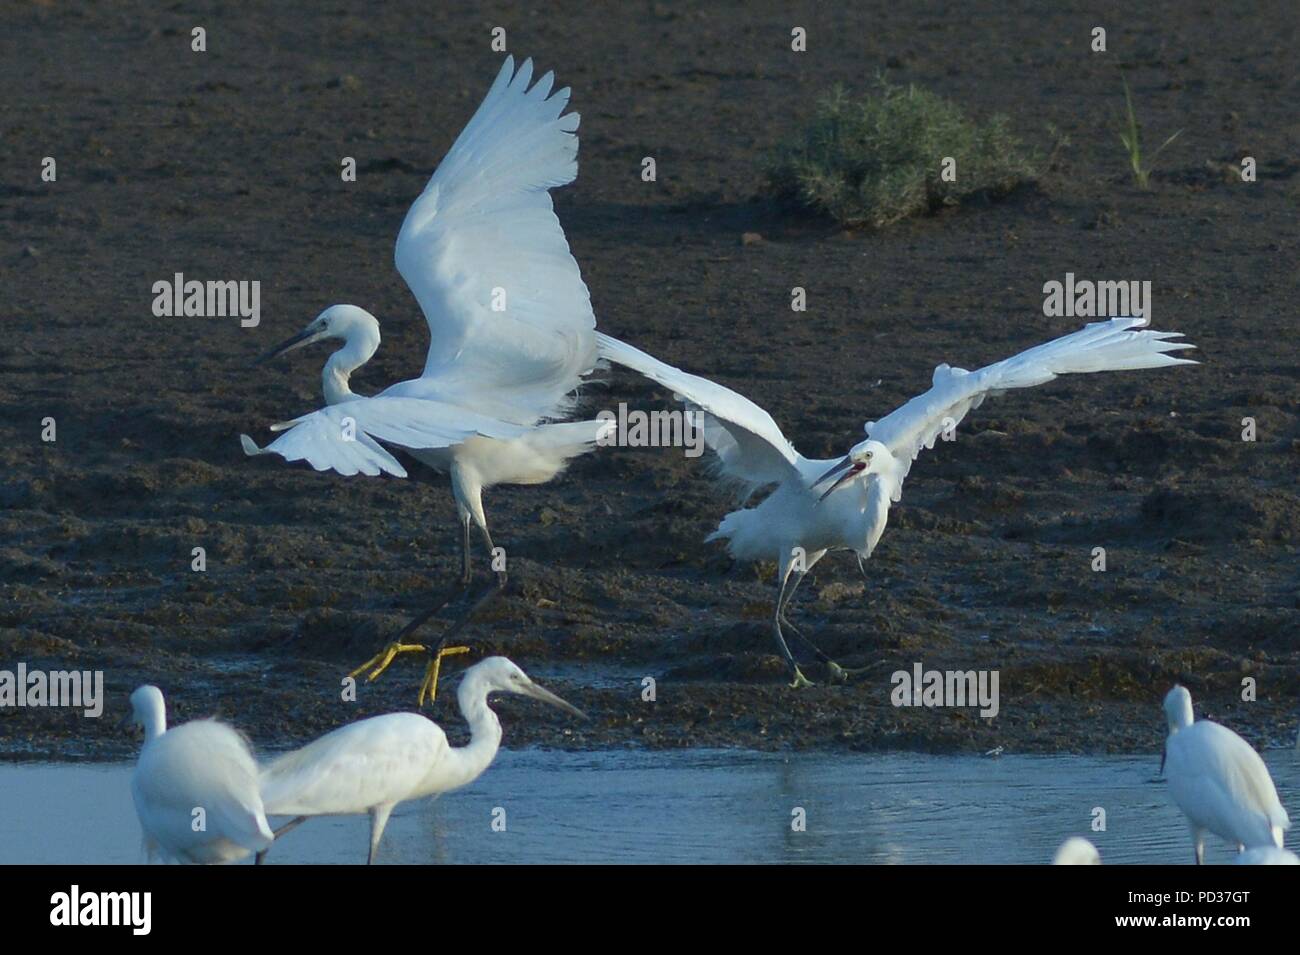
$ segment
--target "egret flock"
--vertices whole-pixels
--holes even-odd
[[[785,612],[802,579],[830,551],[851,551],[861,565],[876,548],[914,460],[990,396],[1044,384],[1061,375],[1148,369],[1194,363],[1175,354],[1194,347],[1134,316],[1101,321],[977,370],[938,365],[930,389],[865,427],[866,438],[835,459],[804,458],[760,404],[597,331],[590,296],[555,213],[549,191],[576,179],[579,118],[549,72],[533,82],[533,64],[507,58],[486,96],[406,215],[394,257],[430,328],[430,346],[422,375],[366,397],[352,392],[349,377],[380,348],[380,323],[353,304],[327,306],[305,329],[262,356],[268,360],[323,340],[341,341],[322,369],[323,407],[271,427],[279,435],[264,448],[241,434],[245,453],[274,455],[345,475],[407,475],[391,447],[448,476],[460,523],[461,576],[355,672],[376,679],[400,653],[429,656],[416,705],[436,691],[441,659],[465,649],[447,645],[508,580],[483,512],[483,491],[499,484],[542,484],[555,478],[573,458],[598,448],[612,421],[575,419],[577,389],[602,364],[619,364],[662,386],[698,417],[721,478],[740,488],[743,506],[726,515],[707,540],[723,540],[736,560],[778,562],[777,591],[769,619],[794,688],[809,686],[785,634],[805,645],[836,682],[852,677],[790,623]],[[169,861],[209,863],[264,856],[274,842],[311,816],[367,814],[370,819],[369,861],[374,861],[389,815],[398,803],[462,788],[488,769],[502,741],[502,728],[488,701],[492,692],[527,695],[581,719],[582,712],[537,684],[505,657],[489,657],[465,669],[456,698],[471,735],[467,745],[451,747],[441,727],[416,711],[358,720],[260,765],[238,731],[211,719],[167,729],[162,692],[148,685],[131,694],[132,717],[146,732],[131,790],[148,849]],[[1263,760],[1240,736],[1211,720],[1194,721],[1188,690],[1176,686],[1164,700],[1169,731],[1164,768],[1172,798],[1187,817],[1198,864],[1207,832],[1241,848],[1241,862],[1295,863],[1282,846],[1289,822]],[[472,593],[471,529],[481,535],[494,578],[479,594]],[[1096,847],[1076,836],[1060,847],[1055,863],[1099,863]],[[459,612],[435,641],[407,642],[411,634],[453,603]],[[191,824],[197,806],[206,816],[201,831]],[[266,817],[291,817],[276,832]]]

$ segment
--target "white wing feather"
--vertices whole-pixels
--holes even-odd
[[[266,812],[271,815],[322,815],[360,813],[374,806],[411,798],[438,757],[449,748],[444,733],[435,723],[415,713],[393,713],[348,724],[299,749],[275,759],[261,770],[261,790]]]
[[[406,470],[378,441],[409,449],[452,447],[476,435],[501,439],[516,438],[528,429],[467,410],[462,406],[429,399],[384,396],[360,397],[321,409],[288,422],[272,426],[272,430],[286,432],[266,447],[261,449],[246,435],[240,435],[246,455],[275,453],[290,461],[306,460],[316,471],[333,470],[348,476],[360,473],[373,476],[382,472],[406,478]]]
[[[487,95],[407,215],[396,243],[395,264],[414,293],[430,326],[431,342],[422,379],[402,384],[402,394],[455,398],[508,421],[527,425],[568,412],[571,393],[595,364],[594,317],[588,292],[554,211],[548,189],[572,182],[577,175],[578,113],[561,114],[570,98],[567,87],[551,95],[553,76],[549,72],[529,89],[533,68],[529,59],[515,73],[513,56],[507,58]]]
[[[688,373],[665,363],[630,345],[601,333],[596,334],[599,357],[629,368],[672,390],[676,398],[704,415],[703,430],[706,443],[717,455],[722,473],[751,490],[799,476],[799,455],[767,411],[742,395],[708,379]]]
[[[986,397],[1007,390],[1031,387],[1050,381],[1063,374],[1139,369],[1197,362],[1171,356],[1169,352],[1196,347],[1189,343],[1169,340],[1181,337],[1181,333],[1144,330],[1144,318],[1118,318],[1087,325],[1084,329],[1027,350],[1022,353],[973,372],[943,364],[936,367],[931,388],[878,421],[866,423],[867,436],[886,445],[905,467],[892,496],[897,502],[903,478],[923,449],[930,449],[944,429],[956,426],[973,408],[978,408]]]

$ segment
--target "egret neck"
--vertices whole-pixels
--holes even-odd
[[[444,791],[467,784],[483,773],[493,760],[501,743],[502,731],[498,717],[488,704],[488,694],[492,690],[482,672],[476,672],[471,668],[461,682],[457,696],[460,710],[470,729],[471,739],[466,746],[450,748],[444,762],[438,766],[439,783],[436,791]],[[453,780],[452,785],[447,785],[448,780]]]
[[[330,356],[322,370],[322,388],[327,404],[334,405],[351,400],[356,397],[349,385],[350,375],[372,358],[381,343],[378,322],[368,315],[370,322],[355,322],[347,328],[344,346]]]

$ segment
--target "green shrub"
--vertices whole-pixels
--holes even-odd
[[[768,168],[768,180],[777,194],[828,214],[845,226],[883,226],[957,202],[973,194],[1001,195],[1036,175],[1037,158],[1010,133],[1005,116],[995,116],[982,126],[967,119],[955,104],[921,88],[895,86],[881,79],[872,93],[856,98],[838,86],[816,104],[812,121],[798,136],[778,148]],[[955,159],[955,182],[941,179],[943,157]]]

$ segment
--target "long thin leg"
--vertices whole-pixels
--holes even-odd
[[[462,572],[459,587],[453,587],[441,601],[416,616],[390,642],[400,643],[413,632],[459,597],[464,595],[472,582],[470,524],[468,517],[462,522]]]
[[[782,655],[791,669],[793,675],[792,688],[808,687],[813,685],[801,672],[786,642],[781,629],[782,617],[782,610],[785,602],[790,580],[790,568],[786,567],[777,598],[773,619],[773,627],[778,646]]]
[[[276,840],[282,835],[294,829],[310,818],[306,816],[298,816],[286,823],[278,829],[273,830],[273,835]],[[270,848],[270,847],[257,853],[255,857],[255,865],[262,865],[266,855]]]
[[[470,519],[467,515],[462,522],[462,573],[461,582],[464,588],[468,588],[472,580],[471,557]]]
[[[780,605],[779,611],[782,624],[790,630],[817,658],[821,663],[829,665],[835,663],[831,658],[811,642],[789,619],[785,611],[802,581],[807,575],[808,571],[795,571],[793,582],[786,595],[784,604]]]
[[[378,846],[390,815],[394,807],[393,803],[373,807],[370,811],[371,823],[370,846],[367,861],[367,866],[374,863]]]
[[[441,600],[409,621],[378,653],[350,672],[348,676],[354,679],[367,670],[371,671],[367,677],[368,682],[374,681],[389,667],[397,655],[404,652],[427,649],[422,645],[408,644],[404,642],[412,633],[458,598],[463,597],[468,590],[472,579],[470,560],[470,539],[469,522],[467,518],[463,523],[462,552],[462,573],[460,585],[452,587]]]
[[[478,595],[469,607],[442,635],[437,642],[437,646],[445,646],[468,625],[471,620],[479,611],[496,598],[505,590],[508,580],[507,571],[503,568],[495,571],[496,581]],[[485,524],[479,526],[486,544],[488,554],[492,555],[496,549]]]
[[[842,667],[808,639],[788,618],[786,611],[798,587],[809,572],[805,570],[798,573],[785,599],[785,603],[779,609],[781,621],[817,658],[829,670],[831,682],[846,683],[850,675],[864,672],[868,668],[848,669]],[[861,556],[858,554],[858,563],[865,579],[866,575]]]

